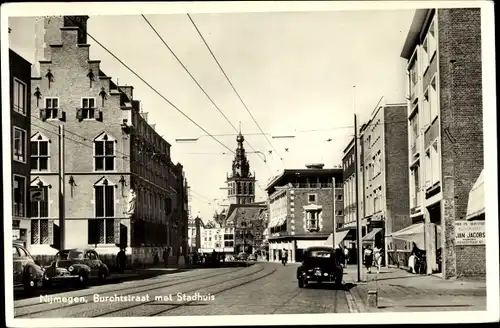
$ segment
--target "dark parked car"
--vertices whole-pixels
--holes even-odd
[[[321,246],[316,247],[309,247],[304,252],[302,264],[297,268],[297,279],[299,288],[307,287],[310,282],[320,283],[329,282],[333,282],[337,285],[341,285],[343,278],[343,270],[342,263],[338,260],[341,260],[339,255],[334,252],[333,247]]]
[[[13,281],[14,287],[23,287],[24,291],[28,293],[32,293],[42,282],[44,272],[42,268],[37,264],[35,262],[31,255],[24,246],[14,243],[12,245],[13,267]]]
[[[55,259],[52,263],[51,266],[46,269],[43,281],[45,285],[50,285],[54,282],[77,281],[80,285],[85,286],[90,279],[98,278],[104,282],[109,275],[109,268],[100,260],[96,251],[92,249],[70,249],[61,251],[56,254]]]

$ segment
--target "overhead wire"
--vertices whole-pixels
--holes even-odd
[[[231,126],[236,132],[240,132],[238,130],[225,114],[196,79],[189,70],[179,58],[176,54],[155,28],[152,24],[146,17],[144,14],[140,14],[146,22],[160,40],[173,56],[195,83],[219,112],[224,118]],[[248,146],[254,151],[256,151],[252,145],[250,144],[248,140],[245,140]],[[272,171],[268,164],[266,160],[263,160],[271,173]]]
[[[215,55],[206,41],[203,35],[196,24],[192,18],[188,13],[187,15],[193,25],[206,46],[208,50],[217,64],[220,69],[228,82],[239,99],[254,122],[266,139],[280,159],[284,165],[284,160],[279,154],[279,153],[263,131],[259,124],[242,98],[236,89],[223,68]]]
[[[111,51],[106,47],[102,44],[87,31],[82,29],[76,21],[75,25],[84,33],[88,36],[109,54],[114,58],[135,76],[140,80],[170,105],[179,113],[203,131],[203,132],[212,137],[214,140],[225,148],[234,153],[234,151],[211,134],[204,128],[185,113],[178,107],[161,93],[155,88],[136,72],[126,64]]]

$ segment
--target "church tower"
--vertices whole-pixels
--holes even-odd
[[[249,204],[255,202],[255,182],[256,180],[255,175],[250,174],[250,167],[243,144],[244,140],[245,140],[240,131],[236,139],[237,147],[235,157],[232,164],[232,170],[231,174],[227,176],[228,198],[229,204]]]

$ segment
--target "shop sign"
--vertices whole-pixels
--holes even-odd
[[[455,243],[457,246],[468,245],[485,245],[485,221],[455,221]]]

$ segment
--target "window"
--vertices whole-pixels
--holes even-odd
[[[430,63],[433,57],[436,52],[436,48],[437,48],[435,33],[436,33],[435,28],[435,22],[433,21],[430,26],[427,38],[428,46],[427,44],[428,54],[428,60]]]
[[[23,130],[17,127],[13,127],[13,135],[14,133],[13,139],[14,143],[13,148],[13,158],[16,162],[17,161],[25,163],[26,161],[26,150],[27,146],[26,141],[26,131]]]
[[[95,187],[95,217],[112,217],[115,215],[114,212],[115,205],[114,190],[115,186],[99,185]]]
[[[412,207],[415,207],[420,205],[420,192],[419,173],[419,169],[420,169],[419,165],[417,165],[413,167],[411,172],[412,174],[411,182],[412,186]]]
[[[431,186],[432,184],[432,170],[431,157],[430,150],[427,150],[426,152],[425,165],[425,187],[427,188]]]
[[[368,136],[367,143],[368,143],[367,148],[370,149],[371,149],[371,136]]]
[[[254,194],[254,187],[252,182],[250,182],[249,185],[249,194],[252,195]]]
[[[31,222],[31,244],[48,244],[50,243],[49,234],[49,224],[48,219],[32,219]]]
[[[415,61],[411,67],[409,71],[410,87],[410,95],[414,95],[416,91],[416,87],[418,80],[417,62]]]
[[[429,91],[430,88],[429,88],[425,91],[424,95],[423,104],[423,126],[425,127],[431,124],[431,115],[430,110],[431,110],[430,106]]]
[[[49,217],[49,205],[48,207],[49,202],[48,199],[49,195],[48,190],[48,186],[43,186],[43,184],[40,188],[40,186],[31,186],[30,189],[32,191],[41,191],[43,196],[41,200],[39,201],[33,201],[33,200],[30,202],[31,206],[31,211],[30,216],[33,218],[44,218]]]
[[[336,199],[341,201],[342,199],[342,195],[338,195],[337,197],[338,198]]]
[[[437,117],[439,112],[438,103],[437,88],[436,77],[434,77],[431,82],[429,89],[430,115],[430,124]]]
[[[114,219],[88,219],[88,244],[115,244],[114,227]]]
[[[49,171],[49,140],[38,133],[31,138],[31,169],[37,171]]]
[[[340,216],[344,215],[343,214],[343,211],[341,210],[339,211],[337,211],[337,215]]]
[[[16,78],[14,79],[13,88],[13,110],[23,115],[26,115],[27,94],[26,93],[26,84]]]
[[[95,159],[94,165],[96,171],[114,171],[114,161],[115,157],[114,152],[115,151],[114,146],[115,141],[110,138],[105,134],[101,137],[97,138],[94,142],[94,161]]]
[[[437,141],[435,141],[430,148],[431,155],[432,175],[432,181],[431,179],[432,184],[439,182],[440,178],[440,161],[439,154],[438,145]]]
[[[82,98],[82,118],[85,119],[95,119],[95,98]]]
[[[306,229],[310,231],[318,231],[319,229],[319,215],[320,211],[314,210],[310,210],[312,211],[306,211]]]
[[[308,197],[308,202],[316,202],[316,194],[309,194]]]
[[[45,98],[46,118],[49,119],[56,119],[58,118],[58,114],[59,108],[58,98]]]
[[[13,178],[13,215],[20,217],[25,217],[26,211],[25,207],[26,205],[26,178],[18,175],[14,175]]]
[[[429,55],[428,42],[428,38],[427,38],[423,41],[422,48],[422,59],[424,73],[426,71],[429,66]]]

